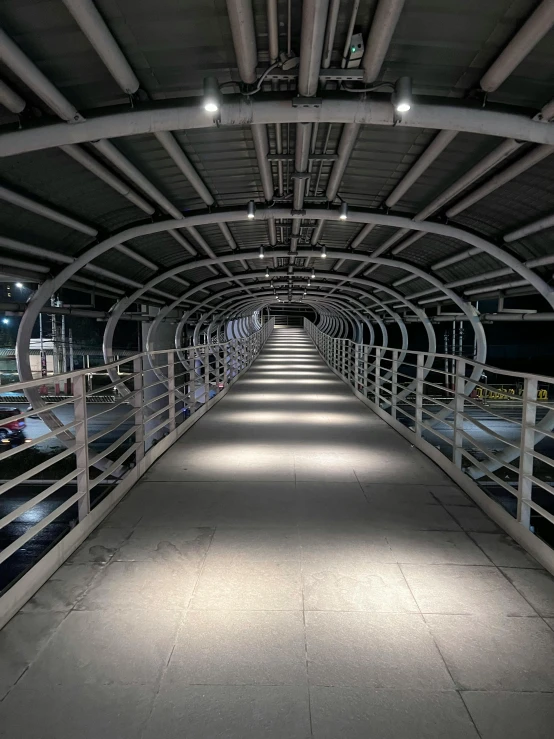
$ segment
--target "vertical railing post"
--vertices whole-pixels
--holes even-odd
[[[220,391],[220,385],[222,384],[221,377],[221,346],[217,345],[215,349],[215,370],[214,368],[215,376],[215,382],[216,386],[215,389],[217,395]]]
[[[415,420],[415,432],[417,436],[422,436],[423,412],[424,368],[424,355],[418,352],[416,363],[416,397]]]
[[[362,370],[363,374],[363,381],[364,395],[367,399],[368,396],[369,380],[368,372],[369,374],[369,354],[370,348],[368,345],[364,345]]]
[[[206,344],[204,351],[204,387],[205,403],[208,403],[209,399],[210,391],[210,368],[209,364],[210,360],[210,349],[209,344]]]
[[[399,351],[394,349],[392,357],[391,391],[391,415],[393,419],[397,419],[397,406],[398,384],[398,367]]]
[[[360,391],[360,351],[361,345],[355,342],[354,347],[354,376],[353,378],[355,391]]]
[[[524,381],[520,447],[520,454],[518,488],[518,502],[517,519],[525,528],[530,528],[530,519],[531,509],[528,502],[532,500],[532,480],[534,459],[533,454],[535,442],[535,429],[537,405],[538,383],[537,379],[532,377],[526,377]]]
[[[144,378],[143,371],[143,360],[142,356],[138,356],[133,361],[133,371],[134,377],[133,390],[134,390],[131,404],[134,409],[135,443],[136,443],[135,462],[137,469],[144,456],[144,414],[143,391]]]
[[[381,348],[376,346],[375,353],[375,373],[374,396],[374,401],[377,407],[381,406],[380,405],[381,385]]]
[[[88,444],[88,433],[86,399],[86,382],[83,374],[79,374],[74,379],[73,387],[74,403],[76,459],[77,479],[77,492],[81,494],[78,503],[78,517],[81,522],[90,511],[89,465]]]
[[[452,460],[456,467],[462,469],[463,451],[463,433],[465,396],[465,384],[466,362],[462,357],[455,360],[454,391],[454,422],[453,435]]]
[[[230,361],[229,363],[230,355],[230,343],[224,344],[223,356],[223,384],[225,388],[230,380]]]
[[[167,354],[168,400],[168,431],[171,432],[175,430],[176,426],[176,419],[175,415],[176,411],[176,399],[175,376],[175,370],[174,351],[168,350]]]

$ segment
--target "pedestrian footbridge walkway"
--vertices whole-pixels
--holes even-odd
[[[0,736],[15,739],[219,739],[408,739],[551,739],[554,725],[554,580],[498,528],[436,466],[363,405],[325,365],[303,330],[276,329],[256,362],[235,387],[150,469],[108,518],[0,634]]]

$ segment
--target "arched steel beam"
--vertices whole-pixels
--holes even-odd
[[[415,222],[404,216],[352,210],[348,219],[354,222],[406,228],[441,235],[458,240],[480,249],[508,267],[523,278],[554,306],[554,293],[541,277],[525,266],[517,259],[489,241],[462,228],[429,221]],[[246,209],[227,211],[203,212],[181,220],[162,221],[129,228],[91,247],[63,269],[52,279],[52,293],[61,287],[66,280],[90,262],[126,240],[174,229],[195,227],[222,222],[247,221]],[[257,220],[266,220],[270,217],[296,219],[306,218],[339,221],[339,209],[323,209],[309,208],[299,213],[287,208],[258,208],[256,215]],[[236,261],[237,255],[233,253],[210,259],[199,260],[189,263],[189,268],[219,264],[224,264],[228,261]],[[154,285],[167,278],[185,270],[179,266],[153,277],[147,284]],[[358,261],[358,253],[333,251],[332,258],[346,258]],[[288,256],[288,252],[276,250],[267,256]],[[44,292],[50,285],[47,280],[39,292]],[[312,251],[303,253],[305,257],[314,256]],[[248,259],[252,256],[241,253],[241,258]],[[406,265],[404,261],[398,265]]]
[[[94,246],[61,271],[58,275],[42,284],[31,301],[20,325],[16,350],[19,372],[23,380],[32,379],[27,353],[32,328],[40,310],[50,296],[82,267],[105,252],[127,239],[181,227],[188,227],[223,221],[240,221],[246,219],[246,213],[242,210],[196,215],[180,221],[175,220],[133,227]],[[405,217],[353,211],[351,219],[363,223],[375,222],[381,225],[407,226],[411,228],[449,236],[479,247],[508,266],[525,279],[554,306],[553,292],[540,277],[524,266],[516,259],[489,242],[460,228],[429,222],[414,223]],[[456,303],[458,297],[450,290],[446,290],[435,278],[407,263],[384,259],[377,259],[347,252],[332,252],[337,259],[343,257],[370,263],[380,263],[399,268],[420,276],[443,291]],[[260,209],[257,217],[264,220],[270,217],[296,218],[305,217],[309,212],[309,217],[330,220],[338,220],[338,210],[312,209],[300,214],[284,209]],[[236,260],[236,255],[232,254],[195,262],[195,267]],[[149,286],[187,269],[183,264],[148,282]],[[313,252],[301,250],[299,256],[309,257]],[[276,251],[273,256],[287,256],[288,252]],[[40,400],[37,395],[31,402],[40,406]],[[245,259],[256,255],[243,255]]]
[[[408,114],[399,121],[389,98],[377,96],[325,96],[317,106],[293,106],[291,98],[261,92],[255,97],[226,96],[216,117],[206,114],[202,98],[190,98],[168,105],[166,101],[142,109],[91,116],[87,120],[70,126],[58,122],[7,133],[0,136],[0,156],[9,156],[61,146],[156,132],[215,128],[219,126],[250,126],[254,124],[313,123],[347,123],[458,131],[508,138],[542,144],[554,145],[554,127],[548,123],[531,120],[524,114],[473,107],[462,102],[437,104],[421,96]]]

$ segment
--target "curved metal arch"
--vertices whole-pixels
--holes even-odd
[[[28,353],[29,340],[34,325],[40,311],[51,294],[92,258],[96,257],[126,239],[131,238],[131,232],[136,236],[149,232],[159,232],[177,226],[198,225],[199,219],[204,222],[213,221],[213,214],[194,216],[182,223],[178,221],[172,221],[129,229],[91,248],[80,257],[60,271],[58,275],[42,284],[32,298],[20,323],[16,351],[19,374],[24,381],[32,378]],[[435,286],[466,312],[457,295],[451,290],[447,288],[434,276],[429,275],[413,265],[399,261],[346,252],[332,252],[337,257],[344,257],[368,263],[383,264],[405,270],[421,277]],[[124,302],[129,304],[140,297],[144,291],[160,280],[192,268],[192,264],[185,264],[172,269],[142,287]],[[399,220],[403,223],[408,219],[374,214],[356,214],[357,222],[366,222]],[[497,247],[456,228],[441,226],[450,230],[464,240],[471,242],[476,241],[485,243],[489,253],[498,251]],[[236,260],[236,255],[231,254],[212,259],[205,259],[194,262],[195,267]],[[539,292],[553,303],[552,292],[538,275],[532,275],[530,282],[539,282]],[[314,217],[325,217],[329,220],[338,219],[338,212],[318,209],[311,211]],[[34,408],[44,407],[37,392],[28,391],[28,397]],[[223,214],[218,213],[219,218],[223,220],[245,220],[244,213]],[[44,412],[43,418],[48,424],[61,425],[56,416],[49,412]],[[432,230],[431,226],[438,228],[437,224],[423,222],[415,224],[417,230]],[[515,259],[504,254],[504,260],[515,262],[520,272],[531,272]],[[277,217],[279,208],[262,212],[265,217]],[[312,251],[299,250],[298,256],[308,257],[312,255]],[[282,217],[294,215],[286,209],[282,209]],[[189,296],[190,290],[179,298],[177,302],[181,302]],[[256,258],[255,254],[243,254],[243,259]],[[284,252],[275,251],[275,256],[287,256]],[[477,335],[482,327],[473,325]],[[423,223],[427,227],[418,229]],[[483,357],[477,361],[485,361]]]
[[[487,240],[462,228],[429,221],[413,221],[405,216],[394,216],[385,214],[352,210],[348,220],[365,224],[370,223],[432,233],[456,239],[480,249],[504,264],[518,274],[537,290],[554,307],[553,291],[542,279],[514,257]],[[70,264],[65,266],[54,278],[43,283],[52,294],[85,265],[126,240],[175,229],[195,227],[223,222],[247,221],[245,209],[238,210],[211,212],[192,215],[181,220],[168,220],[131,227],[92,246]],[[339,209],[306,209],[300,213],[286,208],[259,208],[256,212],[256,219],[283,218],[294,219],[307,218],[319,220],[339,220]],[[199,260],[179,266],[151,278],[146,285],[151,288],[165,279],[188,269],[236,261],[236,254],[230,253],[216,258]],[[358,255],[353,252],[332,252],[333,258],[357,259]],[[288,256],[288,252],[276,250],[271,256]],[[246,259],[251,258],[241,252],[241,258]],[[42,296],[46,291],[37,290]],[[312,251],[307,256],[314,256]]]
[[[246,220],[244,212],[231,211],[223,213],[195,215],[181,221],[175,220],[133,227],[107,239],[103,242],[92,247],[52,278],[41,285],[30,302],[20,324],[16,352],[19,373],[23,380],[32,379],[27,350],[32,329],[40,311],[49,297],[82,267],[108,250],[128,239],[175,228],[195,226],[215,222]],[[353,220],[362,223],[373,223],[403,227],[451,236],[482,249],[508,266],[523,277],[554,307],[554,300],[552,291],[541,278],[523,265],[516,259],[480,237],[459,228],[426,221],[414,222],[405,217],[368,213],[353,212]],[[391,265],[417,274],[431,283],[452,298],[453,292],[430,280],[431,276],[404,262],[373,258],[370,262]],[[258,218],[282,217],[299,218],[300,214],[284,209],[263,209],[258,214]],[[140,295],[161,280],[193,267],[189,264],[178,267],[150,280],[145,287],[136,292]],[[318,219],[338,220],[338,211],[310,209],[310,217]],[[235,254],[194,262],[195,267],[236,260]],[[344,257],[360,261],[360,254],[332,252],[338,258]],[[29,399],[34,407],[41,407],[37,393],[29,393],[35,397]],[[298,255],[311,256],[311,251],[307,254],[302,251]],[[275,256],[287,256],[287,254],[275,252]]]
[[[272,94],[260,92],[256,97],[226,97],[217,117],[206,115],[201,98],[189,98],[171,106],[164,102],[141,109],[91,116],[84,121],[72,126],[58,122],[7,133],[0,136],[0,156],[11,156],[71,144],[80,144],[98,140],[158,132],[215,128],[220,125],[229,126],[250,126],[254,124],[295,123],[353,123],[469,132],[543,144],[554,145],[554,127],[548,123],[534,121],[525,115],[482,109],[459,104],[433,104],[429,98],[418,97],[418,104],[411,109],[410,115],[398,120],[390,100],[366,95],[343,97],[327,96],[316,106],[291,106],[291,99],[283,99]]]
[[[180,361],[186,366],[186,361],[181,353],[180,339],[184,325],[192,313],[207,304],[213,299],[219,299],[222,295],[241,291],[242,287],[233,287],[226,290],[213,294],[202,303],[184,313],[176,329],[175,347],[176,347]],[[425,313],[420,309],[392,288],[388,288],[386,291],[393,295],[406,304],[424,324],[428,334],[429,351],[434,352],[436,348],[434,330]],[[348,286],[343,291],[350,290],[361,294],[377,302],[377,298],[370,293]],[[164,316],[160,311],[151,326],[148,336],[152,335],[156,325],[159,325]],[[352,281],[362,285],[370,284],[376,286],[380,286],[380,283],[362,278],[356,278]],[[286,277],[288,273],[284,272],[275,274],[275,277]],[[226,282],[225,278],[220,278],[209,282]],[[148,344],[149,338],[147,340],[147,351],[152,350],[152,343]],[[401,332],[404,336],[405,326],[402,321]],[[263,289],[266,285],[265,281],[257,286]],[[394,316],[394,312],[385,305],[387,311]],[[432,366],[432,358],[428,357],[426,361],[426,370],[429,359]],[[164,376],[156,372],[157,376],[163,381]],[[316,283],[323,287],[327,286],[325,282]],[[371,332],[373,331],[371,323],[367,322]],[[341,278],[337,276],[332,276],[333,279],[341,280]],[[222,307],[220,303],[214,310]],[[403,351],[402,358],[405,358],[405,351]],[[380,322],[379,316],[374,317]],[[366,306],[362,306],[363,309],[368,310]],[[249,298],[243,298],[250,302]],[[404,326],[404,333],[402,330],[402,326]],[[151,368],[156,371],[155,367]]]

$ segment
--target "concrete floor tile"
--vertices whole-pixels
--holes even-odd
[[[454,688],[448,672],[422,617],[416,614],[398,614],[306,612],[306,629],[310,684],[340,687],[361,687],[403,689],[449,690]]]
[[[434,531],[460,531],[460,526],[441,505],[423,505],[390,501],[386,503],[369,503],[370,507],[372,525],[381,530],[396,530],[400,529],[409,530]]]
[[[459,524],[462,529],[469,532],[482,532],[495,533],[500,532],[499,527],[487,516],[479,509],[475,507],[459,506],[446,506],[447,509],[450,514]]]
[[[554,691],[554,634],[539,617],[514,618],[499,616],[474,616],[428,615],[425,618],[458,687],[463,690],[520,691]]]
[[[13,686],[24,672],[34,661],[56,631],[65,617],[65,613],[52,611],[31,613],[20,612],[13,617],[0,632],[0,701]]]
[[[343,481],[333,481],[315,482],[304,481],[297,483],[298,509],[299,523],[301,527],[313,526],[320,527],[329,525],[371,523],[370,508],[360,487],[357,482]]]
[[[454,691],[442,692],[399,690],[374,690],[315,686],[310,689],[313,730],[315,739],[408,739],[480,739],[458,693]]]
[[[290,527],[279,529],[257,528],[230,528],[221,528],[216,531],[210,546],[209,557],[210,561],[218,557],[228,561],[236,559],[251,561],[259,560],[266,561],[278,560],[279,561],[288,560],[299,561],[301,552],[299,532],[296,527]]]
[[[441,564],[490,565],[490,561],[469,537],[464,532],[418,531],[387,531],[386,536],[397,562],[409,564]]]
[[[449,478],[436,466],[420,452],[411,448],[406,441],[405,446],[395,451],[387,450],[380,453],[374,452],[371,460],[354,466],[357,477],[362,484],[367,483],[430,484],[438,485],[450,483]]]
[[[551,739],[554,725],[554,695],[550,693],[479,692],[463,692],[462,697],[480,734],[483,739],[547,739]]]
[[[199,567],[181,563],[178,559],[161,561],[112,562],[107,565],[84,597],[77,605],[78,610],[126,609],[159,608],[166,610],[180,610],[188,604],[198,576]]]
[[[504,567],[500,569],[508,578],[522,595],[541,616],[550,617],[554,617],[554,577],[544,570],[534,569],[513,569]]]
[[[462,614],[484,614],[514,616],[530,616],[535,615],[534,611],[496,567],[444,565],[402,565],[402,570],[418,605],[423,613]]]
[[[162,563],[166,561],[173,562],[178,562],[185,567],[189,566],[196,567],[200,565],[204,558],[212,540],[214,529],[209,527],[191,528],[173,526],[173,529],[166,527],[145,527],[136,529],[123,544],[114,556],[114,561],[152,561]]]
[[[372,526],[356,525],[345,525],[339,522],[322,527],[317,527],[309,524],[300,526],[300,538],[302,550],[302,560],[314,566],[325,568],[336,566],[355,567],[363,566],[369,563],[396,563],[396,557],[388,542],[385,534],[375,530]]]
[[[85,564],[90,563],[105,564],[117,553],[120,548],[126,541],[130,535],[130,529],[126,527],[105,526],[102,524],[91,533],[79,548],[75,551],[67,561],[68,564]]]
[[[403,504],[421,505],[438,504],[426,485],[382,483],[362,483],[362,487],[369,504],[387,504],[394,505]]]
[[[475,504],[468,495],[467,495],[459,488],[453,484],[445,484],[443,485],[426,485],[425,487],[433,497],[441,504],[447,506],[458,506],[475,507]]]
[[[507,534],[501,533],[497,534],[472,532],[470,535],[471,539],[481,548],[494,564],[499,567],[522,568],[529,568],[542,569],[542,566]]]
[[[188,611],[167,670],[166,676],[169,681],[185,685],[305,685],[307,679],[303,617],[300,611]]]
[[[303,564],[304,608],[310,611],[362,611],[388,613],[418,612],[418,608],[398,565],[394,564],[372,564],[357,565],[348,564],[323,566],[306,560]]]
[[[190,607],[195,610],[238,610],[242,611],[253,610],[263,611],[276,610],[302,610],[302,585],[300,561],[285,560],[281,561],[240,559],[229,559],[219,556],[208,559],[199,578]]]
[[[45,684],[35,689],[22,689],[18,685],[0,705],[0,737],[32,739],[99,739],[139,739],[154,702],[155,690],[152,686],[140,685],[85,685],[68,683],[64,685]]]
[[[245,739],[249,737],[262,737],[266,739],[307,739],[311,738],[308,690],[297,686],[185,686],[167,681],[163,683],[143,739],[180,739],[184,737],[212,739]]]
[[[164,611],[160,609],[83,612],[75,611],[67,616],[50,641],[24,675],[18,685],[26,689],[40,690],[50,684],[68,685],[103,684],[155,684],[168,660],[175,641],[180,614],[174,611]]]
[[[101,564],[63,564],[23,607],[22,611],[27,613],[48,611],[69,612],[80,601],[92,584],[95,579],[104,570]]]

